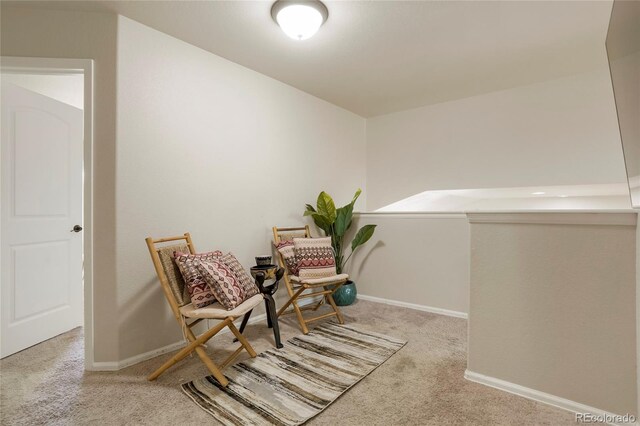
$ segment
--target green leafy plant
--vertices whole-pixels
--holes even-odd
[[[358,189],[350,203],[340,208],[336,208],[334,201],[330,195],[323,191],[319,194],[315,209],[311,204],[306,204],[305,216],[311,216],[315,223],[326,235],[331,237],[332,244],[335,256],[337,273],[342,273],[344,267],[353,254],[356,249],[367,242],[373,235],[376,225],[365,225],[358,230],[351,242],[351,252],[345,260],[344,255],[344,241],[345,235],[351,226],[354,205],[362,191]]]

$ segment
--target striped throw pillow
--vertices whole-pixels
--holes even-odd
[[[236,275],[227,265],[218,260],[209,260],[207,261],[200,261],[197,268],[205,282],[206,282],[220,304],[227,310],[232,310],[245,300],[244,292]]]
[[[285,240],[287,241],[282,241],[276,245],[276,248],[281,255],[287,269],[287,272],[291,275],[298,276],[298,261],[296,257],[294,246],[294,242],[291,240]]]
[[[218,251],[210,252],[197,254],[193,254],[177,252],[174,253],[174,260],[184,279],[186,288],[192,303],[197,308],[202,308],[216,302],[217,299],[205,280],[203,279],[202,274],[198,271],[197,266],[201,261],[209,261],[217,259],[223,256],[223,252]]]
[[[337,275],[334,254],[330,237],[324,237],[322,238],[294,238],[293,240],[298,269],[298,275],[301,280],[330,277]]]
[[[237,279],[241,288],[243,296],[242,301],[246,300],[255,295],[259,294],[259,290],[255,282],[240,263],[236,257],[232,253],[228,253],[220,258],[220,261],[228,267],[234,274]]]

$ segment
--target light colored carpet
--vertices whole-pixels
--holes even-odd
[[[222,424],[230,426],[296,426],[304,423],[319,413],[404,346],[407,342],[387,335],[360,329],[351,325],[326,322],[317,326],[306,335],[301,334],[288,340],[281,349],[272,348],[254,357],[231,366],[224,371],[229,383],[227,387],[222,387],[216,379],[211,376],[199,378],[182,385],[184,393]]]
[[[347,323],[407,340],[406,346],[307,424],[312,425],[532,425],[575,425],[573,414],[465,380],[463,376],[466,365],[466,320],[458,319],[359,300],[355,305],[343,308]],[[207,370],[197,357],[188,358],[164,374],[154,383],[147,382],[146,376],[170,357],[170,353],[116,372],[84,372],[81,329],[77,329],[0,361],[0,423],[4,425],[36,425],[41,424],[74,425],[98,424],[106,425],[143,424],[194,425],[211,424],[214,420],[182,393],[179,384],[207,375]],[[257,352],[273,348],[273,335],[264,322],[248,326],[246,334]],[[232,352],[231,333],[214,337],[211,352],[218,359]],[[292,317],[280,321],[283,341],[300,333]],[[237,359],[247,359],[245,353]]]

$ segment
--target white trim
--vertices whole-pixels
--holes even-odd
[[[0,64],[3,72],[7,72],[19,74],[25,73],[32,74],[77,74],[86,72],[88,63],[94,61],[90,59],[45,58],[35,57],[24,57],[2,56]]]
[[[83,276],[84,296],[84,361],[85,369],[90,370],[95,369],[97,364],[105,363],[94,363],[93,290],[93,185],[94,181],[93,168],[94,88],[94,61],[89,59],[42,58],[30,57],[17,57],[1,56],[0,61],[1,72],[22,73],[57,74],[71,74],[84,73],[84,127],[83,166],[84,170],[83,197],[83,264],[84,272]]]
[[[185,341],[182,340],[160,348],[140,354],[130,357],[120,361],[112,362],[94,362],[92,371],[116,371],[133,365],[156,357],[179,349],[185,346]]]
[[[118,362],[113,361],[115,362],[93,362],[91,368],[87,368],[88,371],[116,371],[120,369],[118,366]]]
[[[546,212],[532,213],[467,213],[469,223],[499,223],[522,224],[552,224],[575,225],[599,225],[622,226],[636,226],[637,216],[636,212],[620,213],[574,213],[558,212],[550,213]]]
[[[458,217],[465,216],[469,214],[516,214],[529,213],[533,214],[544,213],[576,214],[591,213],[609,214],[616,213],[635,213],[634,208],[602,209],[515,209],[511,208],[500,210],[484,210],[480,209],[474,210],[444,211],[379,211],[361,212],[355,211],[353,215],[372,216],[408,216],[412,217],[431,216],[439,216],[443,217],[450,216]]]
[[[463,312],[428,306],[393,300],[377,297],[360,294],[358,294],[357,298],[362,300],[407,308],[442,315],[453,317],[467,319],[469,314]]]
[[[465,369],[464,378],[470,381],[484,385],[529,399],[556,407],[562,409],[576,413],[587,413],[602,416],[618,416],[618,415],[550,394],[539,391],[509,382],[467,370]],[[639,425],[636,418],[636,422],[631,424]],[[616,425],[619,423],[609,423]],[[629,423],[624,424],[629,425]]]
[[[94,362],[93,365],[92,371],[116,371],[139,363],[176,350],[183,348],[187,343],[183,340],[169,344],[169,345],[127,358],[123,360],[114,362]],[[266,314],[261,314],[250,319],[248,325],[266,320]],[[223,335],[230,332],[229,328],[225,326],[217,335]]]
[[[466,219],[466,213],[462,212],[392,212],[354,212],[354,216],[365,217],[389,217],[403,219]]]
[[[130,357],[120,361],[108,362],[93,362],[92,365],[91,371],[116,371],[130,366],[181,348],[185,346],[185,341],[182,340],[163,347]],[[266,313],[265,313],[251,317],[247,324],[250,325],[267,320],[266,319]],[[300,306],[304,306],[312,303],[315,298],[307,298],[299,303]],[[222,335],[230,332],[229,328],[225,327],[216,335]],[[217,321],[212,319],[210,320],[206,320],[207,328],[211,328],[210,321]],[[239,321],[243,317],[239,317],[235,321]]]

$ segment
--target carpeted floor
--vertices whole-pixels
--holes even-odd
[[[342,308],[347,323],[407,340],[407,345],[307,424],[314,425],[561,425],[575,425],[574,414],[465,380],[463,376],[466,365],[466,336],[467,324],[464,320],[359,300],[353,306]],[[5,425],[34,425],[41,424],[74,425],[100,424],[105,425],[144,424],[198,425],[215,423],[214,419],[189,400],[181,391],[179,384],[208,374],[207,370],[197,357],[188,358],[164,374],[154,383],[148,382],[145,377],[171,355],[164,355],[116,372],[84,372],[83,367],[82,333],[79,328],[0,361],[0,424]],[[271,348],[273,336],[264,323],[256,323],[246,329],[247,336],[258,353]],[[231,333],[214,337],[211,353],[219,359],[232,350]],[[280,321],[283,341],[300,333],[292,317]]]

